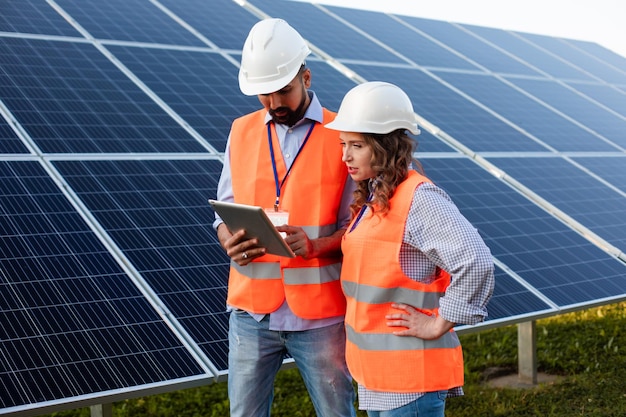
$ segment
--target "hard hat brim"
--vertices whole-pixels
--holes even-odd
[[[337,131],[361,133],[380,134],[387,134],[399,129],[403,129],[408,131],[414,135],[418,135],[420,131],[417,125],[393,122],[383,123],[378,123],[370,122],[366,124],[361,123],[357,125],[348,121],[343,121],[337,118],[335,120],[325,125],[326,128]]]
[[[256,95],[269,94],[279,91],[291,82],[295,78],[301,68],[299,66],[289,73],[276,79],[264,82],[249,82],[246,78],[244,72],[240,70],[238,77],[240,90],[245,95],[252,96]]]

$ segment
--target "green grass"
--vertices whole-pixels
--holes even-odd
[[[577,416],[600,417],[626,416],[626,316],[626,302],[610,305],[537,321],[537,350],[539,371],[559,377],[556,381],[529,388],[495,388],[486,383],[486,375],[496,369],[517,373],[517,326],[510,326],[461,336],[465,355],[466,371],[465,397],[448,399],[446,417],[536,416],[547,417],[570,417]],[[114,405],[113,412],[114,417],[228,417],[228,403],[226,383],[219,384],[119,402]],[[275,386],[274,417],[313,417],[315,414],[297,369],[280,371]],[[49,415],[60,417],[89,417],[89,409],[78,409]],[[359,417],[365,416],[365,412],[358,412]]]

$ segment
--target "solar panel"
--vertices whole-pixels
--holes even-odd
[[[509,323],[512,318],[516,318],[520,320],[530,316],[535,317],[543,313],[547,314],[556,312],[558,309],[542,296],[537,290],[524,285],[524,283],[514,278],[500,267],[496,266],[495,271],[495,279],[497,284],[489,304],[488,313],[488,317],[481,327],[488,327],[503,320]],[[458,326],[457,330],[460,334],[464,331],[472,330],[472,326]]]
[[[352,64],[351,68],[366,79],[370,81],[383,80],[394,83],[403,89],[411,98],[415,110],[419,115],[440,128],[445,127],[445,132],[472,149],[479,152],[516,151],[520,152],[537,151],[544,151],[545,147],[533,140],[515,127],[476,104],[431,76],[417,69],[384,67],[380,66]]]
[[[249,30],[259,20],[256,16],[231,0],[161,0],[157,3],[162,5],[176,17],[188,25],[210,42],[219,48],[235,50],[239,54]],[[97,0],[92,0],[98,4]]]
[[[448,192],[462,212],[479,231],[495,257],[530,285],[562,309],[602,299],[623,297],[626,287],[626,265],[600,249],[594,244],[513,189],[468,159],[448,158],[444,159],[428,158],[421,161],[428,176]],[[533,163],[538,158],[525,158],[518,161],[529,164],[529,172],[534,168]],[[499,309],[506,309],[506,305],[500,307],[498,300],[489,303]],[[498,160],[507,162],[510,158],[502,158]],[[556,188],[562,183],[555,183]],[[563,192],[571,192],[570,188]]]
[[[626,65],[626,57],[617,54],[598,44],[591,42],[569,39],[565,39],[564,41],[573,46],[590,54],[605,63],[615,68],[620,69],[623,73],[623,69]]]
[[[519,74],[533,76],[539,75],[539,73],[531,67],[483,41],[479,38],[468,34],[461,26],[453,25],[449,23],[413,17],[403,17],[402,20],[413,26],[441,42],[464,56],[481,67],[492,72],[499,73]]]
[[[623,252],[626,252],[626,193],[610,188],[562,158],[512,158],[489,158],[489,161],[505,171],[509,175],[529,188],[539,195]]]
[[[618,84],[626,84],[626,72],[608,65],[590,54],[558,38],[524,33],[522,36],[550,53],[563,59],[595,78],[609,83]]]
[[[356,85],[355,81],[348,78],[327,63],[313,57],[307,59],[306,64],[311,70],[311,90],[315,92],[323,106],[334,111],[338,110],[343,97],[350,89]]]
[[[424,128],[420,128],[420,132],[416,139],[417,143],[417,150],[418,154],[424,153],[435,152],[442,152],[459,153],[448,144],[429,132]]]
[[[85,43],[1,37],[0,42],[0,56],[13,56],[12,62],[3,62],[2,66],[7,83],[3,88],[3,102],[44,153],[108,153],[131,152],[137,153],[162,152],[207,152],[206,148],[170,116],[152,99],[134,83],[105,56],[92,45]]]
[[[476,70],[478,67],[439,43],[435,40],[425,36],[413,27],[401,23],[392,17],[375,12],[350,9],[340,7],[324,6],[329,11],[359,28],[377,40],[383,43],[410,60],[424,67],[443,67],[448,68]]]
[[[600,83],[573,83],[567,83],[571,87],[582,93],[591,99],[599,103],[614,112],[626,118],[626,94],[617,87]]]
[[[68,0],[55,0],[56,4],[68,15],[74,19],[80,27],[87,31],[89,35],[97,39],[114,39],[120,41],[128,41],[163,44],[198,46],[206,46],[202,41],[184,28],[161,10],[152,2],[130,2],[126,0],[112,0],[105,2],[89,0],[79,2]]]
[[[368,39],[364,34],[360,33],[331,17],[310,3],[286,1],[255,0],[249,2],[271,17],[281,18],[285,20],[299,32],[305,39],[318,46],[336,59],[343,61],[351,60],[358,61],[372,61],[390,63],[403,63],[402,59],[398,57],[383,47]]]
[[[214,160],[182,160],[132,160],[54,161],[55,166],[120,249],[158,296],[167,309],[183,326],[219,370],[227,370],[227,349],[226,334],[227,324],[225,298],[229,261],[221,248],[211,227],[213,215],[206,200],[215,196],[221,163]]]
[[[626,147],[626,117],[614,113],[606,109],[558,83],[551,80],[507,78],[513,83],[554,108],[559,112],[580,123],[600,135],[617,150],[624,151]]]
[[[128,389],[135,390],[144,385],[170,382],[184,378],[210,378],[205,367],[198,362],[116,261],[61,192],[50,176],[37,161],[0,161],[0,227],[2,238],[0,262],[0,345],[3,353],[0,359],[0,408],[3,412],[37,403],[75,397],[95,392]]]
[[[595,157],[591,156],[587,157],[573,158],[574,161],[583,166],[609,183],[614,187],[618,187],[621,191],[626,192],[626,182],[624,182],[624,178],[626,178],[626,160],[623,155],[618,155],[615,157]]]
[[[24,145],[18,138],[13,130],[9,126],[7,123],[3,123],[2,119],[0,119],[0,154],[5,153],[28,153],[28,149]],[[0,83],[2,83],[2,74],[0,74]],[[2,89],[0,86],[0,92]]]
[[[249,112],[257,109],[259,105],[258,98],[241,95],[237,79],[237,67],[220,54],[202,51],[147,48],[110,45],[107,48],[144,83],[214,148],[220,152],[224,151],[229,128],[233,119],[241,115],[241,111]]]
[[[466,28],[486,41],[517,57],[535,69],[547,75],[560,79],[573,80],[594,81],[593,77],[571,64],[537,47],[525,39],[519,34],[513,32],[464,24],[462,26]]]
[[[292,1],[170,0],[83,0],[0,2],[0,56],[0,97],[0,349],[0,414],[27,415],[124,399],[208,383],[228,377],[226,291],[229,261],[212,230],[213,213],[206,200],[215,196],[231,120],[260,107],[258,99],[240,94],[237,77],[241,48],[251,25],[265,16],[283,17],[305,36],[315,51],[306,61],[312,72],[312,88],[326,108],[337,110],[345,93],[363,79],[394,82],[408,93],[421,120],[417,154],[430,177],[448,192],[467,218],[477,227],[494,254],[497,283],[486,323],[458,328],[463,332],[521,322],[626,298],[626,226],[623,219],[626,176],[626,59],[592,43]]]
[[[25,0],[18,2],[3,1],[0,5],[0,31],[5,32],[25,33],[34,34],[77,37],[81,34],[75,29],[52,8],[47,6],[42,0]]]
[[[612,151],[616,149],[598,135],[585,129],[573,120],[556,113],[543,103],[504,79],[482,74],[475,74],[438,71],[436,75],[489,108],[495,110],[497,114],[514,123],[531,135],[541,144],[546,144],[545,150],[552,149],[563,152]],[[500,150],[509,151],[504,146]]]

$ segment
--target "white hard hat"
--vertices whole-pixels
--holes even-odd
[[[348,132],[383,134],[389,133],[398,129],[405,129],[414,134],[419,134],[419,130],[411,101],[405,92],[395,85],[386,82],[374,81],[358,85],[350,90],[343,98],[336,118],[331,123],[324,125],[329,129]]]
[[[269,94],[280,90],[292,81],[297,74],[305,59],[311,52],[307,44],[297,31],[285,21],[281,19],[272,18],[259,21],[252,28],[243,46],[241,62],[239,73],[239,85],[242,92],[247,95]]]

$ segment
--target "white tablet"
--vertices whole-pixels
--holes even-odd
[[[296,256],[276,229],[262,207],[241,204],[229,202],[223,202],[210,199],[209,202],[213,208],[233,233],[244,228],[246,239],[255,238],[259,239],[259,246],[266,248],[267,253],[292,258]]]

